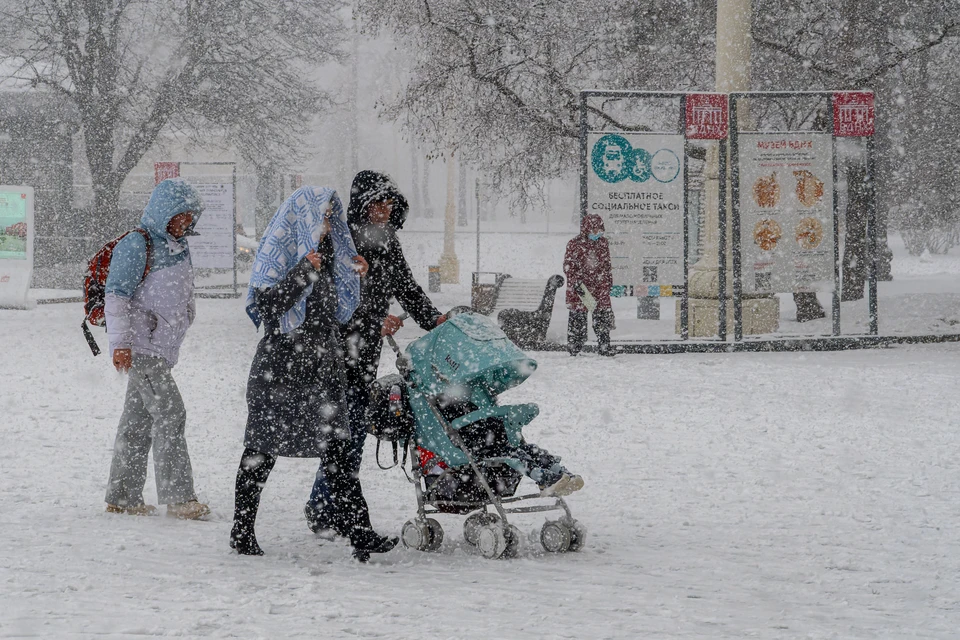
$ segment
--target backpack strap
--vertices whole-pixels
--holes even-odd
[[[151,266],[150,260],[152,255],[152,240],[148,232],[142,228],[136,228],[135,230],[144,238],[146,245],[146,260],[144,272],[141,280],[149,274]]]
[[[82,326],[82,330],[85,338],[92,352],[93,356],[97,356],[101,353],[100,349],[87,324],[86,318],[83,319]]]
[[[142,228],[136,228],[135,231],[139,233],[144,238],[146,247],[146,256],[144,272],[141,278],[141,282],[149,274],[151,266],[150,261],[152,253],[152,240],[148,232]],[[85,338],[94,357],[102,353],[87,324],[87,316],[85,316],[81,326]],[[130,232],[124,234],[113,243],[116,243]]]
[[[393,464],[389,466],[384,466],[380,461],[380,445],[381,441],[378,437],[376,447],[376,459],[378,467],[382,470],[388,470],[398,466],[398,445],[396,441],[391,441],[393,452]]]

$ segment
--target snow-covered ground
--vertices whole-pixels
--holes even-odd
[[[487,562],[462,542],[460,518],[445,517],[446,540],[437,555],[400,549],[359,566],[342,543],[321,543],[308,533],[301,513],[316,465],[313,461],[281,459],[267,486],[257,528],[265,558],[237,558],[227,547],[245,416],[244,384],[258,336],[242,311],[242,300],[204,300],[176,371],[188,410],[188,437],[199,494],[215,510],[209,523],[106,515],[102,501],[125,382],[103,357],[92,359],[79,330],[79,303],[41,305],[30,311],[0,311],[5,348],[0,371],[0,470],[0,637],[87,638],[163,635],[186,637],[577,638],[957,638],[960,610],[960,345],[941,345],[840,353],[582,357],[537,353],[540,369],[527,383],[507,394],[507,400],[539,402],[542,412],[526,431],[587,479],[584,490],[569,500],[575,514],[591,531],[581,554],[545,556],[536,538],[543,516],[526,516],[519,559]],[[886,333],[949,331],[960,316],[960,259],[954,256],[907,257],[894,237],[896,280],[881,289],[881,330]],[[567,236],[517,233],[485,236],[482,268],[528,276],[556,273]],[[401,472],[377,470],[372,440],[367,447],[363,478],[377,528],[394,534],[415,511],[414,494]],[[660,322],[632,320],[632,300],[618,301],[619,337],[672,337],[669,304]],[[404,231],[403,243],[419,277],[440,253],[441,234]],[[458,242],[465,282],[434,296],[441,309],[468,302],[474,239],[463,234]],[[565,317],[559,297],[550,335],[563,340]],[[156,500],[151,471],[144,497]],[[406,341],[422,333],[409,327],[401,334]],[[68,295],[61,292],[34,292],[35,298]],[[786,299],[783,331],[791,329]]]
[[[5,347],[0,379],[0,430],[4,443],[0,489],[0,637],[86,638],[145,636],[276,638],[302,637],[467,638],[955,638],[960,624],[960,395],[960,347],[932,346],[841,353],[583,357],[539,353],[539,371],[507,399],[539,402],[543,413],[527,430],[529,438],[556,452],[588,482],[569,503],[591,532],[581,554],[545,556],[535,538],[543,516],[520,521],[525,534],[519,559],[486,561],[463,544],[459,518],[445,518],[446,540],[438,554],[400,549],[359,566],[341,544],[318,542],[307,532],[301,510],[316,468],[313,461],[281,459],[267,486],[257,531],[267,556],[241,559],[228,550],[235,470],[242,447],[245,378],[257,338],[238,300],[202,300],[176,372],[188,409],[188,438],[200,497],[214,508],[209,523],[106,515],[102,499],[125,382],[103,357],[92,359],[79,332],[79,304],[43,305],[29,312],[0,311]],[[375,523],[383,532],[396,532],[415,511],[413,492],[401,472],[377,470],[370,441],[363,476]],[[144,496],[155,500],[152,473]]]

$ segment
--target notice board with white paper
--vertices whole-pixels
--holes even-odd
[[[198,235],[188,237],[192,263],[195,268],[218,269],[234,269],[236,219],[234,186],[231,182],[222,184],[192,184],[203,200],[205,208],[194,229]]]

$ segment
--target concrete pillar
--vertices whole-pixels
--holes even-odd
[[[714,142],[708,148],[705,172],[705,210],[703,254],[698,262],[691,267],[689,279],[689,336],[694,337],[708,337],[717,335],[719,307],[718,251],[719,195],[719,144]],[[751,0],[717,0],[716,88],[717,92],[726,93],[750,90],[750,63],[752,11]],[[779,328],[779,299],[774,296],[761,296],[743,300],[743,331],[746,336],[774,332]],[[726,284],[728,336],[733,331],[732,274],[732,244],[731,225],[728,220],[727,229]],[[729,156],[727,166],[727,210],[730,211],[732,189],[729,182]],[[742,124],[749,116],[742,102],[738,107],[738,116]],[[678,319],[680,301],[677,299]]]
[[[447,192],[444,225],[444,248],[440,258],[441,282],[445,284],[459,284],[459,261],[456,254],[455,245],[455,232],[457,221],[456,200],[456,173],[454,152],[450,152],[447,162]]]

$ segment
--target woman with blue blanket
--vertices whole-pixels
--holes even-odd
[[[343,355],[339,345],[339,325],[349,320],[359,303],[360,275],[366,271],[366,262],[357,255],[339,198],[332,189],[305,187],[295,191],[276,213],[261,241],[253,267],[247,301],[247,312],[258,328],[262,323],[265,330],[252,364],[247,385],[248,415],[243,452],[236,478],[234,523],[229,545],[242,555],[263,555],[254,531],[261,491],[278,457],[324,458],[337,439],[350,439],[345,402],[346,384]],[[387,551],[396,544],[396,539],[383,538],[368,528],[354,526],[350,538],[358,558],[365,559],[367,553]],[[348,496],[350,492],[340,487],[344,476],[335,465],[324,464],[334,503],[332,507],[346,519],[353,510],[349,504],[339,504],[336,496]]]

